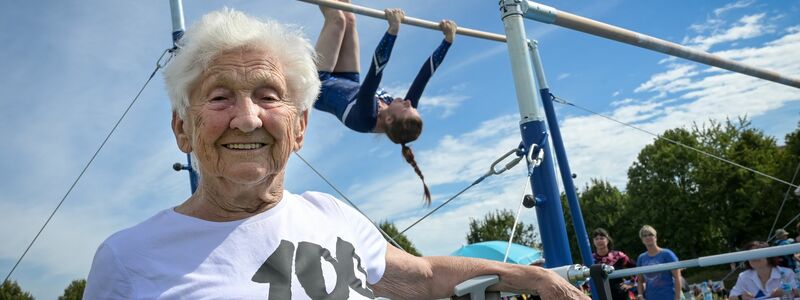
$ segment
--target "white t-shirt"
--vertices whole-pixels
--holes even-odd
[[[780,267],[773,267],[770,277],[767,281],[765,286],[763,286],[755,270],[749,269],[739,274],[736,284],[731,290],[730,295],[735,296],[742,295],[747,292],[758,298],[768,298],[774,290],[781,288],[781,270],[787,276],[789,276],[790,281],[793,285],[796,282],[795,275],[791,269]]]
[[[354,299],[372,299],[373,295],[366,283],[374,284],[380,280],[384,272],[387,243],[371,222],[352,208],[327,194],[312,192],[297,195],[284,191],[283,199],[273,208],[250,218],[229,222],[211,222],[180,214],[169,208],[133,227],[117,232],[100,245],[95,255],[84,294],[84,299]]]

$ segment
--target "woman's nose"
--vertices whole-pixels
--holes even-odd
[[[230,129],[238,129],[243,132],[250,132],[262,126],[261,120],[259,117],[259,106],[252,102],[251,98],[247,97],[237,101],[234,116],[230,123]]]

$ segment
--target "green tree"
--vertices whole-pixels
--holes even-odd
[[[71,282],[68,287],[64,289],[64,294],[57,299],[61,300],[82,300],[84,290],[86,285],[86,279],[79,279]]]
[[[11,281],[5,280],[0,287],[0,299],[7,300],[33,300],[34,298],[29,292],[23,291],[16,281]]]
[[[420,252],[416,249],[411,241],[403,234],[399,234],[399,231],[393,223],[386,221],[384,221],[379,224],[379,227],[396,241],[404,250],[410,254],[417,256],[422,256]]]
[[[508,241],[510,237],[515,216],[512,211],[503,209],[488,213],[484,216],[483,220],[476,220],[470,217],[470,231],[466,238],[468,244],[495,240]],[[514,242],[518,244],[541,249],[537,236],[538,234],[532,225],[527,225],[519,221],[514,236]]]
[[[610,183],[604,180],[592,179],[577,195],[580,202],[583,217],[591,247],[591,232],[599,226],[608,230],[614,240],[614,248],[630,254],[629,251],[640,248],[640,242],[635,237],[635,225],[630,222],[626,195]],[[566,196],[562,193],[561,198],[573,260],[577,262],[582,262],[572,221],[572,217],[567,206]]]
[[[679,257],[688,258],[730,251],[748,240],[764,238],[777,214],[785,187],[781,184],[752,172],[675,144],[665,139],[658,139],[652,144],[644,147],[628,171],[627,193],[630,216],[636,229],[643,224],[653,225],[659,232],[659,244],[675,251]],[[727,120],[723,123],[711,121],[709,125],[667,130],[662,136],[767,174],[779,174],[787,156],[786,152],[779,149],[774,139],[751,127],[747,119],[741,118],[735,121]],[[798,211],[797,202],[785,206],[784,211]],[[785,223],[791,216],[780,217]]]

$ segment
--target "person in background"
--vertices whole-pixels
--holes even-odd
[[[681,271],[678,269],[670,271],[663,271],[643,274],[639,276],[638,283],[638,298],[650,300],[678,300],[681,296]],[[636,265],[640,267],[651,265],[674,262],[678,261],[678,257],[669,249],[659,247],[657,243],[657,232],[651,225],[645,225],[639,230],[639,235],[647,251],[639,255]]]
[[[774,239],[772,243],[773,246],[777,246],[788,245],[794,242],[788,237],[789,235],[787,231],[782,228],[775,230]],[[797,265],[794,255],[786,255],[779,257],[779,261],[778,264],[783,267],[794,270]]]
[[[729,300],[747,300],[763,298],[781,297],[783,294],[781,287],[781,276],[789,276],[790,282],[796,282],[794,274],[791,270],[778,266],[778,258],[764,258],[749,260],[745,262],[745,266],[746,270],[739,274],[736,283],[733,287],[730,292]],[[767,243],[759,241],[751,241],[745,245],[744,250],[750,250],[768,247]],[[793,289],[793,293],[797,296],[797,289]]]
[[[617,270],[634,267],[636,266],[626,254],[621,251],[613,250],[613,240],[609,234],[608,231],[602,228],[597,228],[592,233],[592,240],[595,247],[593,258],[595,264],[600,264],[600,263],[612,266]],[[612,298],[615,300],[625,300],[629,299],[627,288],[623,287],[624,280],[623,278],[609,279],[609,283],[611,290]]]

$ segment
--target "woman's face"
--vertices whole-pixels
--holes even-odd
[[[657,238],[655,234],[650,232],[643,232],[640,236],[640,237],[642,241],[645,246],[655,246],[657,242]]]
[[[224,52],[215,58],[207,69],[193,86],[186,120],[174,120],[173,126],[179,146],[185,152],[194,152],[199,162],[202,178],[215,177],[238,183],[259,183],[268,178],[282,173],[291,152],[301,147],[308,114],[298,113],[294,104],[287,96],[287,83],[280,62],[265,50],[241,48]]]
[[[391,120],[386,120],[390,122],[394,120],[401,120],[406,118],[410,118],[414,117],[419,118],[419,113],[416,108],[411,105],[411,101],[400,98],[395,98],[388,106],[386,110],[388,115]]]
[[[761,259],[748,260],[748,262],[753,269],[761,269],[769,266],[768,262],[766,258],[759,258]]]
[[[600,235],[596,235],[593,239],[593,243],[596,249],[603,249],[607,248],[608,244],[608,240],[606,236]]]

